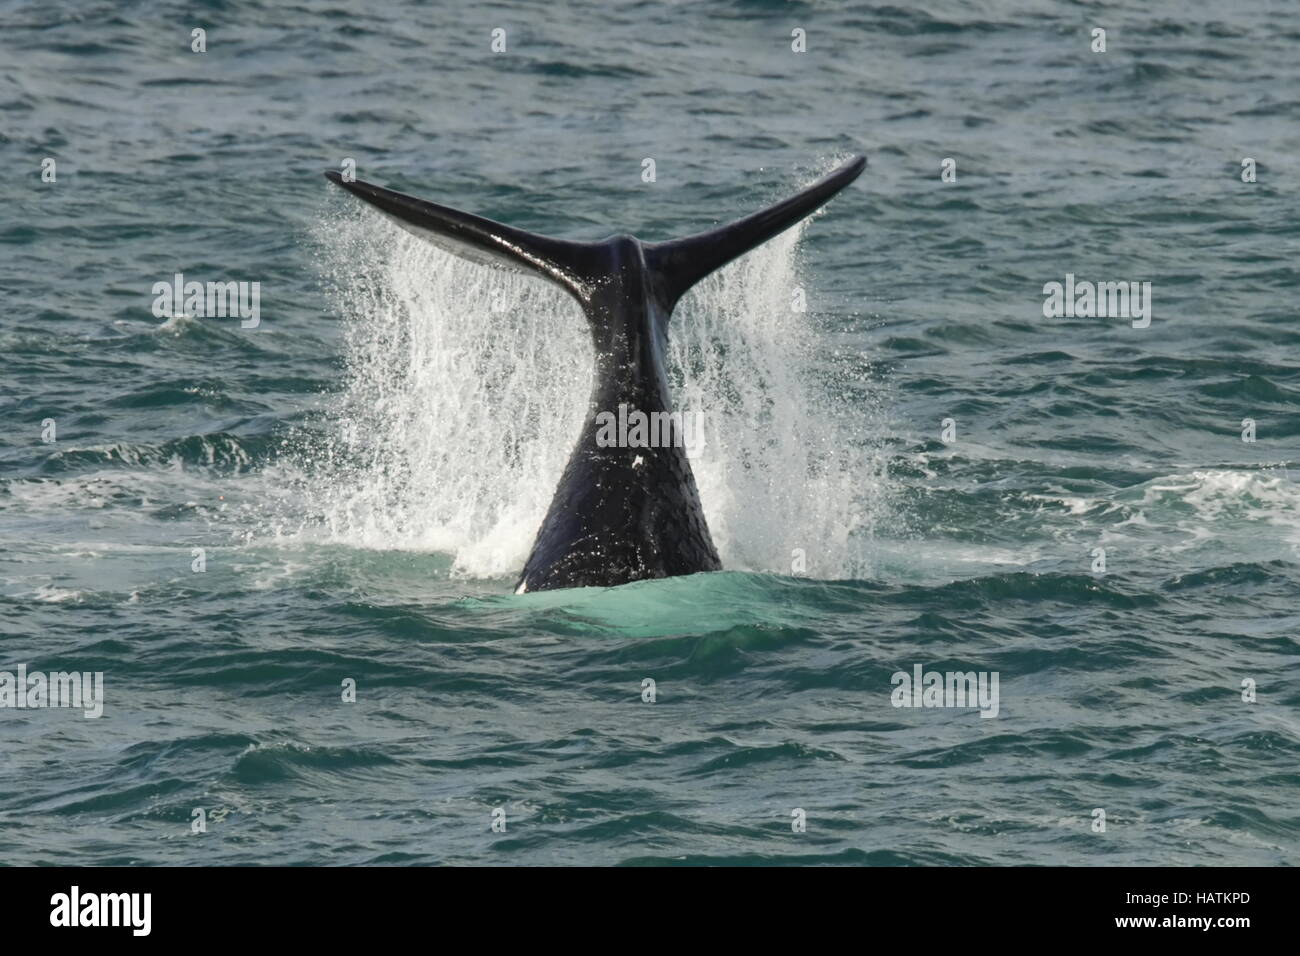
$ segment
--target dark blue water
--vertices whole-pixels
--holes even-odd
[[[104,716],[66,709],[0,709],[3,863],[465,863],[1274,864],[1295,862],[1300,838],[1300,323],[1296,256],[1300,227],[1300,9],[1286,3],[1108,5],[1017,0],[916,5],[567,3],[563,4],[0,3],[0,562],[0,670],[104,672]],[[511,590],[582,418],[591,359],[579,312],[551,287],[451,260],[379,220],[320,177],[351,157],[360,177],[553,236],[674,238],[763,207],[859,151],[870,168],[818,218],[704,283],[674,318],[674,377],[680,401],[710,414],[717,430],[695,473],[727,572],[616,588],[513,596]],[[261,320],[153,315],[151,286],[178,273],[202,281],[259,281]],[[999,710],[894,708],[891,675],[923,669],[998,673]],[[1044,284],[1079,280],[1151,282],[1152,320],[1043,316]],[[1091,52],[1093,27],[1107,29],[1106,53]],[[207,52],[190,52],[193,28],[206,29]]]

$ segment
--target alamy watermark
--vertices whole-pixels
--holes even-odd
[[[183,273],[175,273],[172,282],[160,281],[153,284],[152,293],[155,297],[152,308],[154,316],[158,318],[176,318],[184,316],[212,318],[240,317],[242,329],[256,328],[260,323],[260,282],[235,281],[211,282],[185,281]]]
[[[48,674],[38,671],[29,672],[26,664],[19,664],[15,672],[0,670],[0,706],[20,709],[57,707],[83,709],[85,719],[93,719],[102,716],[104,700],[104,672],[53,672]]]
[[[79,886],[73,884],[68,893],[57,893],[50,897],[51,910],[49,921],[51,926],[71,928],[84,927],[129,927],[135,937],[148,936],[151,931],[151,892],[105,893],[82,892]]]
[[[1044,301],[1042,309],[1044,317],[1117,318],[1131,319],[1132,328],[1149,328],[1152,312],[1152,283],[1148,281],[1106,281],[1094,283],[1086,280],[1076,282],[1074,274],[1067,272],[1064,283],[1051,281],[1043,286]]]
[[[954,672],[924,671],[922,664],[915,664],[911,674],[905,671],[895,672],[890,679],[895,688],[891,693],[891,702],[894,707],[939,708],[979,708],[981,718],[997,717],[1000,708],[999,687],[999,672],[974,671]]]
[[[647,413],[620,403],[617,412],[601,411],[594,417],[597,426],[596,443],[598,447],[643,448],[681,447],[686,449],[688,456],[694,457],[707,446],[703,411],[685,412],[669,412],[663,411]]]

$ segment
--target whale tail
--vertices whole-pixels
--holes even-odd
[[[329,172],[331,180],[382,211],[406,229],[455,254],[471,260],[544,276],[569,291],[584,308],[596,348],[596,372],[588,415],[534,543],[517,588],[518,592],[581,586],[614,586],[637,580],[719,570],[722,566],[710,534],[687,454],[680,444],[611,443],[602,437],[601,410],[632,408],[644,414],[672,416],[662,345],[674,304],[698,280],[805,218],[860,174],[866,162],[859,156],[791,198],[740,220],[690,237],[659,243],[644,243],[622,234],[597,242],[575,242],[536,234]]]
[[[600,283],[607,278],[608,258],[601,251],[607,242],[579,242],[540,235],[358,180],[345,180],[338,172],[326,171],[325,177],[383,212],[402,227],[450,253],[481,264],[537,274],[556,282],[586,306]],[[650,280],[668,313],[683,294],[704,277],[812,214],[861,173],[867,161],[859,155],[792,197],[732,223],[677,240],[643,243]]]

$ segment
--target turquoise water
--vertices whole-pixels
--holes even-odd
[[[0,3],[0,196],[0,669],[103,671],[104,717],[63,709],[3,709],[3,863],[454,863],[1293,864],[1299,839],[1300,333],[1297,311],[1300,10],[1286,3],[1106,5],[1012,1],[913,5],[566,3],[546,6],[294,3]],[[860,151],[870,167],[824,214],[705,283],[674,318],[674,373],[681,402],[712,417],[711,445],[695,469],[726,572],[597,591],[510,594],[582,416],[591,361],[579,312],[548,286],[449,260],[369,215],[319,175],[355,158],[357,176],[543,233],[590,240],[623,230],[651,240],[684,235],[764,206]],[[152,285],[179,272],[199,281],[259,281],[261,320],[154,316]],[[1043,317],[1044,283],[1076,278],[1152,282],[1152,319]],[[999,712],[892,707],[893,673],[925,670],[997,672]],[[190,52],[193,28],[207,29],[207,52]],[[1089,50],[1096,26],[1107,28],[1107,52]]]

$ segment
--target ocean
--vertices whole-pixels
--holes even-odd
[[[543,4],[0,1],[0,617],[0,863],[15,865],[444,864],[1288,865],[1300,849],[1300,271],[1300,7],[1290,3],[984,1],[915,4],[566,2]],[[553,285],[456,259],[399,230],[320,175],[352,166],[357,177],[553,237],[675,239],[764,208],[859,153],[869,167],[819,214],[707,279],[678,306],[671,330],[671,375],[678,405],[707,422],[693,470],[725,571],[628,585],[514,595],[514,585],[585,415],[593,358],[580,310]],[[178,274],[186,281],[257,283],[257,314],[215,316],[157,303]],[[102,675],[101,715],[26,695],[32,673]],[[978,682],[984,703],[923,690],[952,673]]]

